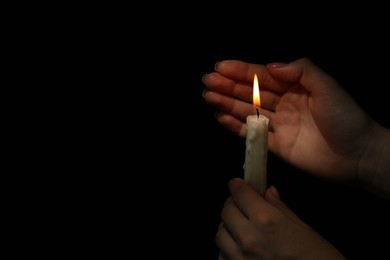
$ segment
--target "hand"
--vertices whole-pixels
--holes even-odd
[[[239,178],[235,178],[229,182],[229,188],[231,195],[227,200],[222,211],[221,216],[222,222],[216,234],[216,242],[220,250],[220,254],[219,259],[328,259],[345,259],[345,257],[327,241],[302,221],[280,200],[278,192],[275,187],[271,186],[266,192],[264,198],[258,195],[254,189],[246,182]]]
[[[358,175],[364,157],[371,142],[375,142],[372,137],[379,127],[355,102],[339,85],[333,78],[328,75],[306,58],[303,58],[288,64],[276,63],[265,65],[253,64],[235,60],[226,60],[216,64],[216,71],[205,75],[203,81],[207,89],[204,93],[205,101],[216,108],[219,112],[216,117],[219,123],[232,132],[242,137],[246,137],[246,128],[245,121],[248,114],[253,113],[252,99],[253,77],[256,72],[259,80],[262,107],[260,113],[270,118],[269,127],[268,143],[270,151],[293,165],[313,174],[334,180],[353,181],[360,179],[368,179],[372,177],[363,177]],[[377,143],[370,146],[376,147]]]

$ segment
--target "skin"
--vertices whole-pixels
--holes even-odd
[[[260,113],[269,118],[268,146],[270,151],[282,159],[310,174],[326,179],[357,185],[386,199],[390,199],[390,166],[388,162],[390,151],[390,130],[373,121],[343,89],[336,80],[327,74],[307,58],[302,58],[288,64],[282,63],[274,63],[266,65],[248,63],[237,60],[226,60],[216,64],[215,71],[204,75],[202,80],[205,85],[204,100],[217,110],[216,118],[219,123],[231,132],[244,138],[246,137],[246,116],[254,113],[252,101],[253,75],[257,74],[259,81],[261,101]],[[299,219],[280,199],[276,187],[269,187],[264,196],[260,196],[243,180],[235,179],[228,183],[231,195],[227,200],[221,213],[222,221],[216,236],[216,242],[221,251],[219,259],[346,259],[332,245]]]
[[[260,196],[251,188],[249,184],[241,179],[237,178],[229,181],[229,188],[231,195],[226,202],[223,208],[221,215],[222,222],[216,234],[216,242],[221,251],[219,259],[331,259],[336,260],[345,258],[341,253],[311,228],[302,221],[280,200],[278,191],[272,186],[268,188],[264,196]]]
[[[261,102],[260,113],[269,118],[268,146],[270,151],[284,160],[309,173],[325,179],[346,182],[366,188],[379,195],[390,199],[390,166],[387,162],[390,154],[390,131],[372,120],[335,80],[305,57],[288,64],[276,63],[265,65],[253,64],[235,60],[228,60],[220,62],[216,65],[216,71],[204,75],[203,80],[206,87],[204,98],[207,103],[216,108],[218,112],[216,118],[218,122],[233,133],[245,138],[246,134],[245,120],[247,115],[253,113],[252,96],[253,76],[256,72],[259,79]]]

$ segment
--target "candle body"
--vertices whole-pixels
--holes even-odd
[[[244,172],[244,178],[259,194],[264,195],[267,183],[267,168],[268,146],[268,124],[269,120],[267,117],[260,115],[249,115],[246,120],[247,124],[246,147],[245,157]]]

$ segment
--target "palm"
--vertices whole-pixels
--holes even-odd
[[[273,141],[270,148],[277,155],[290,162],[294,162],[295,165],[308,170],[315,170],[317,164],[321,163],[322,153],[327,153],[327,144],[316,124],[316,114],[314,114],[310,105],[312,97],[310,97],[308,92],[298,86],[292,86],[280,98],[275,107],[275,111],[272,117],[273,137]],[[312,160],[314,156],[317,160]]]
[[[361,128],[356,129],[356,125],[367,125],[367,118],[362,112],[353,118],[349,112],[354,105],[352,100],[343,95],[329,96],[317,95],[309,92],[300,85],[296,84],[289,87],[281,96],[275,107],[272,117],[273,136],[270,145],[270,149],[276,154],[287,161],[300,168],[321,175],[326,175],[331,178],[339,178],[341,172],[351,172],[347,169],[355,168],[352,164],[346,163],[347,157],[354,153],[357,142],[362,135],[364,130]],[[335,111],[333,108],[340,107],[337,103],[343,104],[344,109]],[[348,176],[344,175],[343,178],[353,178],[353,175]],[[357,110],[357,106],[352,109]],[[339,166],[344,164],[344,168]]]

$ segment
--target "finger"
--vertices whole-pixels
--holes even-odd
[[[217,92],[210,91],[206,91],[202,94],[206,102],[211,105],[225,114],[229,114],[242,122],[246,122],[246,116],[256,114],[256,110],[254,109],[253,105],[237,99],[227,96]],[[263,106],[259,112],[270,119],[273,112],[272,110],[264,109]]]
[[[253,104],[253,80],[249,82],[242,82],[235,81],[225,77],[218,73],[210,73],[204,75],[202,79],[203,82],[207,88],[207,91],[211,91],[220,93],[229,96],[234,97],[240,100],[248,102],[249,104]],[[274,111],[277,104],[280,98],[281,93],[275,91],[264,87],[260,85],[261,102],[261,106],[266,109]]]
[[[224,61],[217,62],[215,65],[215,70],[225,76],[232,79],[237,80],[249,82],[252,82],[255,73],[259,74],[263,74],[267,73],[267,68],[265,65],[255,64],[245,62],[238,60],[222,60]]]
[[[249,223],[247,216],[239,209],[231,198],[226,201],[224,206],[221,212],[221,219],[224,224],[223,226],[226,228],[235,241],[238,241],[244,230],[248,229]]]
[[[219,258],[217,259],[238,259],[238,257],[241,253],[241,251],[238,245],[229,232],[225,227],[225,226],[222,222],[219,226],[215,239],[215,241],[220,250]]]
[[[274,112],[279,101],[281,97],[281,94],[272,90],[265,88],[260,88],[261,107],[262,109],[266,109],[271,111]]]
[[[274,76],[281,80],[288,82],[298,82],[305,88],[310,91],[328,91],[330,87],[337,85],[335,80],[327,74],[321,69],[313,63],[310,59],[306,58],[302,58],[288,64],[278,63],[271,63],[267,65],[270,73]]]
[[[273,185],[266,190],[264,198],[271,204],[277,208],[286,215],[290,218],[302,224],[304,224],[304,223],[288,206],[280,200],[280,196],[278,191]]]
[[[236,118],[244,122],[245,122],[247,115],[252,114],[253,110],[253,105],[248,103],[217,92],[210,91],[206,91],[203,96],[206,102],[221,111],[230,114]]]
[[[219,93],[234,97],[241,100],[245,101],[252,104],[252,98],[253,86],[251,81],[245,82],[241,81],[239,82],[226,77],[216,72],[212,72],[214,73],[205,74],[202,79],[203,82],[209,91],[219,92]]]
[[[219,113],[216,113],[216,119],[218,123],[219,123],[228,130],[237,135],[243,138],[247,137],[246,136],[247,130],[245,122],[241,121],[241,120],[234,117],[232,115],[221,112],[217,112]]]
[[[275,133],[271,131],[269,131],[268,134],[268,149],[272,152],[276,154],[275,148],[277,143],[278,139],[275,138]]]
[[[229,181],[229,190],[232,198],[237,208],[249,219],[257,218],[258,212],[266,213],[269,210],[271,206],[265,201],[263,197],[258,194],[250,185],[250,184],[242,179],[238,178],[235,178]]]
[[[281,92],[285,92],[289,85],[279,79],[274,79],[270,74],[267,67],[264,65],[249,63],[237,60],[226,60],[219,62],[217,62],[215,67],[217,72],[228,78],[239,81],[250,82],[253,84],[254,73],[258,75],[259,82],[259,86],[270,89],[274,91]]]

